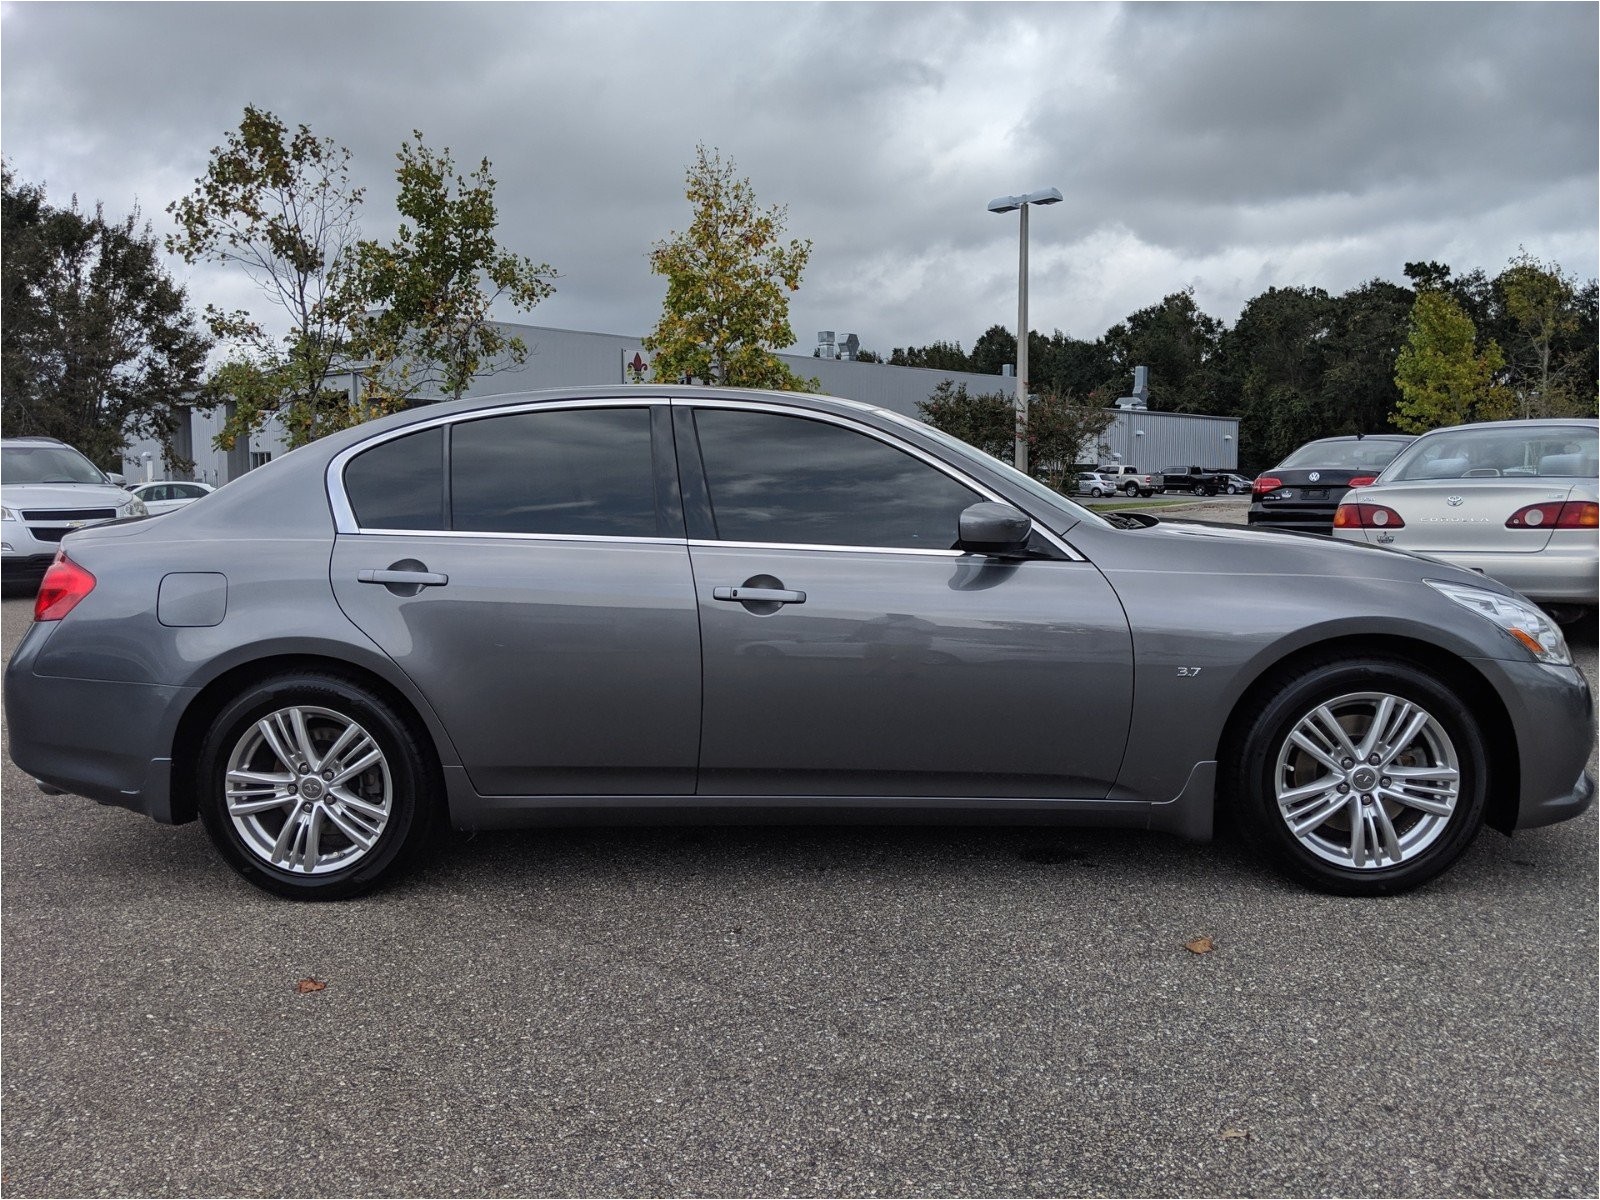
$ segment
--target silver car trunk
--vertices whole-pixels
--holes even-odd
[[[1367,529],[1368,541],[1388,533],[1395,548],[1434,551],[1534,553],[1544,549],[1550,539],[1550,528],[1507,528],[1507,519],[1526,506],[1564,501],[1574,493],[1569,481],[1522,477],[1488,478],[1402,481],[1366,488],[1346,499],[1385,506],[1397,512],[1404,522],[1404,527]]]

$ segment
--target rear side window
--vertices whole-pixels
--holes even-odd
[[[451,505],[453,529],[473,532],[658,537],[649,407],[591,408],[525,412],[460,422],[453,427],[451,450]]]
[[[359,526],[366,529],[444,530],[443,430],[435,427],[385,442],[353,458],[344,471],[345,489]]]
[[[766,413],[710,408],[696,410],[695,419],[717,536],[724,541],[949,550],[957,540],[960,511],[984,498],[922,460],[860,432],[826,422]]]

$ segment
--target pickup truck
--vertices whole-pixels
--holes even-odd
[[[1138,471],[1135,467],[1124,465],[1102,465],[1097,468],[1097,473],[1113,480],[1115,490],[1121,491],[1131,498],[1137,494],[1149,498],[1159,487],[1152,474]]]
[[[1187,491],[1197,495],[1214,496],[1225,487],[1223,473],[1211,471],[1196,465],[1165,466],[1156,478],[1160,481],[1157,485],[1159,490]]]

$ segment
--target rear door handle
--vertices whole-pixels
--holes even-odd
[[[418,587],[443,586],[448,585],[449,579],[447,574],[418,570],[372,569],[363,569],[358,572],[358,581],[364,583],[390,585],[409,585]]]
[[[720,586],[713,589],[714,600],[747,603],[759,603],[800,604],[806,601],[805,591],[741,586]]]

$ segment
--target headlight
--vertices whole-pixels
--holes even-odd
[[[0,506],[0,519],[7,520],[16,520],[17,516],[15,511],[8,507]]]
[[[1467,585],[1431,580],[1426,580],[1429,586],[1455,602],[1481,615],[1498,626],[1533,655],[1540,662],[1553,665],[1571,665],[1572,661],[1564,636],[1555,622],[1533,604],[1519,597],[1508,596]]]
[[[145,504],[139,498],[134,497],[128,503],[118,510],[120,515],[126,517],[135,517],[149,515]]]

